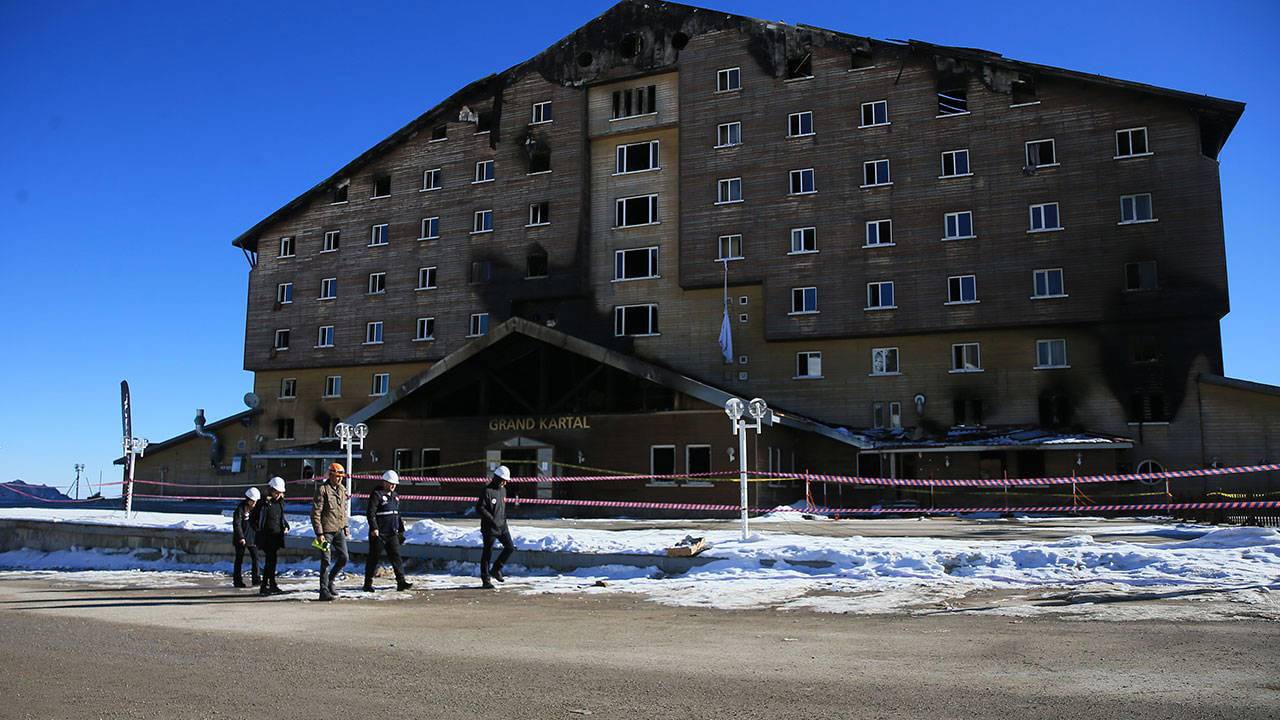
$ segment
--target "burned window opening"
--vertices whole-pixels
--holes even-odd
[[[344,203],[348,201],[349,185],[349,181],[345,180],[333,186],[331,203]]]
[[[957,397],[952,400],[953,412],[953,426],[983,426],[983,399],[973,397]]]
[[[656,113],[656,85],[649,85],[629,89],[614,91],[612,95],[613,111],[612,119],[618,119]]]
[[[1217,160],[1226,138],[1226,133],[1221,125],[1214,121],[1201,116],[1199,122],[1201,154],[1210,159]]]
[[[391,192],[391,177],[389,173],[375,173],[372,180],[373,188],[372,197],[377,198],[390,196]]]
[[[591,66],[594,60],[593,54],[584,51],[577,56],[577,62],[579,67],[586,68]]]
[[[636,57],[640,52],[642,48],[642,41],[635,33],[627,33],[621,40],[619,47],[622,57],[630,59]]]
[[[1162,391],[1153,391],[1149,392],[1135,392],[1130,395],[1129,422],[1167,422],[1169,418],[1165,396]]]
[[[547,252],[541,246],[535,245],[528,253],[526,257],[526,279],[544,278],[548,276],[549,270],[549,262]]]
[[[471,261],[469,273],[469,284],[486,284],[490,282],[492,278],[492,263],[488,260]]]
[[[1154,363],[1159,361],[1161,355],[1158,337],[1150,335],[1137,335],[1130,338],[1130,356],[1131,362],[1138,364]]]
[[[805,51],[802,55],[796,58],[788,60],[787,67],[787,79],[805,79],[813,77],[812,66],[812,51]]]
[[[965,114],[969,113],[968,104],[966,79],[962,76],[940,78],[937,91],[938,103],[938,116],[945,116]]]
[[[689,36],[682,32],[675,32],[671,39],[671,46],[677,50],[683,50],[688,44],[689,40]]]
[[[550,172],[551,168],[551,149],[545,138],[531,134],[525,136],[524,146],[528,167],[527,173]]]
[[[447,139],[447,125],[442,124],[436,126],[432,129],[431,140],[434,141],[441,141]]]
[[[1036,86],[1033,78],[1029,76],[1022,76],[1011,82],[1011,104],[1015,105],[1030,104],[1040,102],[1036,92]]]
[[[1072,416],[1072,404],[1069,397],[1062,394],[1049,393],[1039,396],[1039,413],[1040,425],[1047,428],[1060,428],[1070,424]]]
[[[481,111],[476,116],[476,134],[491,132],[493,125],[493,119],[494,115],[492,111]]]
[[[865,69],[874,67],[875,65],[872,53],[869,47],[867,48],[858,47],[851,50],[851,59],[850,70],[856,70]]]

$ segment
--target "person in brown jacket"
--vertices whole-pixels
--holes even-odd
[[[348,517],[348,492],[344,482],[346,472],[340,463],[332,463],[329,468],[328,478],[325,482],[317,484],[311,512],[311,521],[317,541],[323,546],[320,573],[319,600],[328,602],[338,596],[333,587],[334,579],[348,562],[347,540],[349,536]]]

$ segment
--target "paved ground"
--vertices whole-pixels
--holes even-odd
[[[464,588],[409,593],[388,601],[322,603],[263,599],[204,581],[183,587],[155,586],[167,576],[143,574],[154,586],[106,585],[9,574],[0,583],[0,718],[403,718],[806,718],[1274,718],[1280,702],[1280,625],[1260,621],[1095,623],[1048,618],[1016,619],[954,615],[866,617],[759,611],[716,612],[664,607],[620,596],[529,596]]]

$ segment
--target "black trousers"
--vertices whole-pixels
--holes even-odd
[[[509,530],[505,527],[498,531],[482,530],[483,538],[483,546],[481,564],[481,575],[484,580],[488,580],[492,571],[501,569],[514,551],[514,545]],[[495,540],[501,541],[503,548],[496,561],[491,566],[490,561],[492,557],[492,547]]]
[[[380,555],[385,554],[386,559],[392,566],[398,585],[403,585],[405,581],[403,569],[403,563],[400,550],[400,541],[397,534],[381,534],[369,538],[369,547],[366,559],[364,582],[366,587],[371,586],[380,562]]]
[[[238,583],[243,583],[243,574],[242,572],[243,560],[247,550],[250,559],[252,584],[258,585],[260,581],[258,551],[256,546],[251,544],[235,544],[234,580]]]
[[[264,560],[261,587],[273,589],[278,587],[276,577],[278,554],[279,549],[283,547],[283,536],[278,541],[270,539],[260,542],[259,548],[264,552]]]

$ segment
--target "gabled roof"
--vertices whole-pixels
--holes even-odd
[[[192,430],[159,442],[148,443],[145,453],[156,453],[197,437],[196,431]],[[249,409],[206,424],[204,429],[211,431],[230,425],[234,423],[261,413],[262,409]],[[113,464],[120,465],[124,464],[124,457],[120,457],[113,461]]]
[[[624,66],[630,74],[653,71],[674,64],[687,38],[713,31],[735,29],[752,37],[749,49],[757,63],[776,76],[783,70],[787,43],[807,43],[899,53],[923,53],[989,68],[1043,75],[1164,97],[1182,102],[1213,118],[1222,145],[1245,108],[1243,103],[1006,58],[989,51],[932,44],[921,41],[883,41],[801,24],[794,25],[657,0],[624,0],[525,62],[468,84],[235,238],[232,246],[256,251],[259,234],[294,212],[418,132],[450,118],[464,104],[500,97],[502,88],[535,71],[550,81],[572,86],[616,79]],[[618,51],[619,40],[629,31],[651,29],[655,44],[633,58],[623,58]],[[1003,84],[983,72],[983,80],[994,87]],[[499,126],[490,133],[491,146],[499,142]]]
[[[649,381],[717,407],[724,407],[726,401],[737,396],[726,391],[656,364],[612,350],[554,329],[518,317],[509,319],[493,328],[483,337],[472,341],[435,363],[427,370],[411,378],[379,399],[346,418],[345,422],[353,424],[368,421],[410,395],[422,389],[442,376],[512,335],[523,335]],[[764,424],[774,424],[820,435],[840,443],[860,448],[871,447],[865,440],[808,418],[771,407]]]
[[[1280,387],[1272,385],[1238,379],[1210,373],[1200,373],[1197,378],[1199,382],[1224,387],[1250,392],[1280,397]]]

